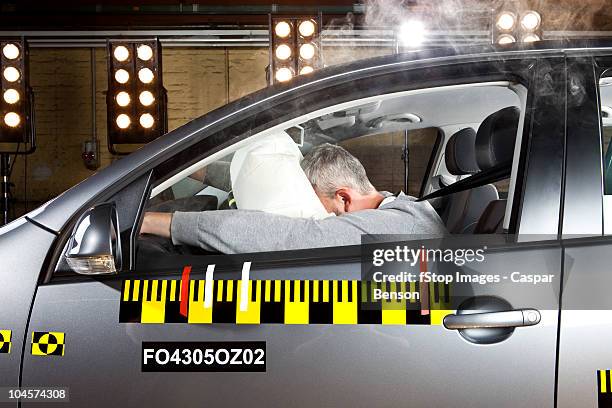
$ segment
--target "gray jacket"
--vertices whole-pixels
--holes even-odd
[[[259,211],[245,210],[225,210],[198,212],[175,212],[171,223],[171,237],[175,245],[185,244],[227,254],[272,251],[353,245],[361,244],[361,234],[414,234],[435,238],[446,234],[446,229],[432,206],[427,202],[418,202],[412,197],[401,194],[394,200],[381,205],[376,209],[369,209],[321,219],[293,218]]]

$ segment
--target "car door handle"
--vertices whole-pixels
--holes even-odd
[[[446,328],[456,330],[486,328],[505,328],[537,325],[541,319],[539,311],[534,309],[518,309],[516,310],[467,314],[458,314],[448,315],[444,318],[443,323]]]

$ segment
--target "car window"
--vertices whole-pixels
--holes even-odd
[[[455,134],[449,129],[474,128],[474,133],[485,120],[511,109],[512,117],[504,154],[512,161],[519,118],[523,102],[514,89],[515,84],[504,82],[488,84],[475,84],[465,88],[454,86],[392,94],[352,102],[311,113],[253,135],[172,174],[153,188],[145,212],[175,213],[172,223],[174,228],[176,212],[209,214],[184,227],[197,235],[211,217],[227,217],[223,227],[235,231],[259,231],[251,224],[256,218],[246,219],[231,211],[253,209],[278,215],[324,222],[326,217],[343,217],[330,213],[316,194],[300,166],[301,159],[322,144],[340,145],[360,161],[376,190],[397,193],[401,191],[417,198],[421,193],[421,188],[434,178],[444,176],[453,183],[476,175],[486,178],[490,168],[499,168],[498,163],[486,163],[487,168],[475,169],[460,175],[451,175],[445,165],[444,147]],[[472,233],[489,203],[497,205],[487,226],[487,232],[502,232],[507,203],[506,199],[511,171],[511,163],[507,161],[505,171],[484,187],[486,194],[480,194],[481,186],[466,186],[463,193],[449,194],[414,205],[429,206],[434,217],[453,233]],[[206,236],[216,242],[188,245],[151,234],[143,234],[139,236],[137,261],[153,260],[152,253],[175,255],[206,255],[235,252],[234,242],[217,242],[218,237]],[[243,253],[264,252],[270,248],[257,242],[258,236],[252,236],[253,247],[241,246]],[[463,109],[444,110],[444,103],[461,100]],[[406,138],[408,142],[408,188],[406,188],[404,155]],[[334,247],[337,241],[317,242],[313,247]],[[470,202],[464,201],[464,195],[476,191]],[[280,246],[273,251],[293,250],[297,248]],[[445,185],[438,185],[434,190],[444,190]],[[233,224],[242,218],[243,226]],[[474,150],[475,138],[468,148]],[[463,219],[469,212],[471,220]],[[306,244],[302,247],[296,249],[311,248]]]
[[[427,171],[430,159],[439,136],[439,129],[434,127],[401,132],[386,133],[370,136],[358,137],[341,142],[340,145],[346,149],[360,160],[374,185],[380,190],[392,192],[403,191],[412,196],[420,196],[422,184]]]

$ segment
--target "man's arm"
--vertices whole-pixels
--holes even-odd
[[[172,220],[172,213],[151,212],[147,212],[144,217],[140,232],[140,234],[151,234],[167,238],[170,238],[170,228]]]
[[[174,244],[184,244],[200,247],[207,250],[225,253],[237,253],[260,252],[359,244],[363,231],[337,219],[342,217],[330,217],[322,220],[290,217],[258,211],[242,210],[220,210],[203,212],[175,212],[171,222],[171,236]]]
[[[146,213],[142,233],[153,233],[171,238],[175,245],[183,244],[200,247],[206,250],[227,253],[237,253],[260,252],[353,245],[360,245],[362,234],[418,234],[433,237],[443,236],[446,231],[435,212],[427,202],[415,203],[404,204],[399,210],[388,205],[382,209],[357,211],[347,214],[320,219],[293,218],[259,211],[243,210],[224,210],[197,212],[177,212],[172,215],[164,214]]]
[[[335,245],[331,243],[326,244],[333,236],[324,237],[325,234],[315,220],[286,217],[259,211],[237,210],[221,210],[206,212],[177,212],[173,214],[156,212],[146,212],[139,234],[151,234],[171,239],[175,245],[185,244],[200,247],[204,249],[229,253],[282,250]],[[338,242],[345,241],[339,237]]]

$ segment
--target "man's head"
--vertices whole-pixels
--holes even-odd
[[[301,164],[304,171],[313,186],[316,193],[327,211],[339,215],[343,213],[366,209],[377,208],[383,198],[370,182],[363,166],[356,158],[343,148],[339,146],[326,143],[313,148],[304,158]]]

